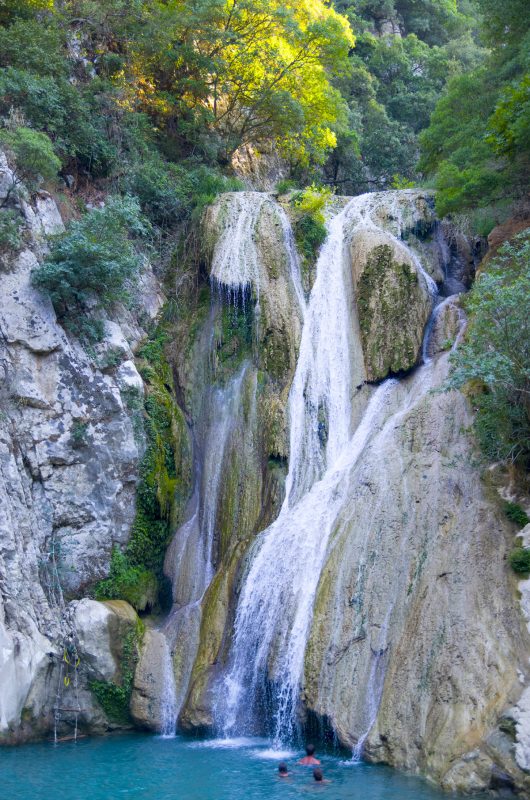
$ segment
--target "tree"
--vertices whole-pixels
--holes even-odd
[[[140,267],[140,259],[133,242],[133,237],[144,237],[150,230],[141,215],[138,201],[133,198],[110,197],[104,207],[91,210],[78,220],[71,221],[65,232],[54,238],[49,257],[33,272],[32,279],[36,287],[47,292],[51,299],[58,316],[72,331],[88,338],[98,338],[100,331],[97,326],[83,326],[83,314],[91,310],[95,302],[107,307],[116,301],[126,299],[128,286],[133,282]]]
[[[142,85],[152,88],[142,96],[146,107],[157,117],[166,130],[183,138],[191,137],[198,128],[209,141],[201,143],[204,148],[213,147],[224,161],[228,161],[235,150],[242,145],[274,140],[294,159],[317,158],[336,143],[332,127],[344,111],[340,93],[330,86],[328,72],[343,72],[353,40],[347,21],[321,0],[270,2],[266,0],[197,0],[190,2],[152,3],[146,33],[135,45],[134,68],[137,75],[136,91],[139,98]]]
[[[324,169],[326,181],[339,186],[341,191],[350,193],[391,186],[396,173],[408,182],[417,180],[418,135],[428,124],[433,110],[449,79],[478,62],[481,52],[472,38],[472,9],[458,10],[454,0],[386,0],[380,3],[373,0],[342,0],[337,7],[348,16],[356,36],[356,47],[350,54],[350,73],[336,81],[336,85],[349,103],[348,123],[337,127],[337,147],[330,155]]]

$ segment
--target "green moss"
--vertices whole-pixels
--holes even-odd
[[[113,554],[116,569],[111,563],[111,574],[108,580],[100,582],[95,589],[97,599],[125,599],[140,611],[157,604],[164,605],[166,596],[163,563],[166,549],[174,529],[180,523],[183,511],[191,486],[191,450],[185,418],[176,401],[172,370],[166,357],[166,344],[170,336],[168,323],[163,321],[154,330],[138,353],[139,369],[146,386],[143,421],[146,441],[146,448],[139,467],[140,478],[137,489],[136,515],[127,547],[120,560]]]
[[[138,611],[144,611],[156,603],[158,588],[157,576],[152,571],[136,566],[131,566],[127,556],[115,547],[112,554],[109,578],[98,583],[94,593],[97,600],[122,599],[127,601]]]
[[[228,303],[222,305],[216,332],[217,336],[216,347],[218,371],[219,376],[223,377],[225,371],[233,372],[246,356],[250,354],[252,348],[253,328],[253,317],[251,307]]]
[[[135,669],[139,658],[139,648],[143,637],[144,629],[142,623],[139,621],[126,635],[122,644],[121,663],[121,679],[119,683],[102,681],[91,681],[89,686],[109,721],[121,725],[128,725],[132,723],[129,709]]]
[[[357,284],[357,304],[361,336],[369,378],[374,381],[383,378],[389,374],[409,370],[416,362],[420,343],[414,323],[410,318],[410,310],[418,284],[418,276],[409,264],[397,262],[394,258],[392,248],[388,245],[381,245],[374,248],[369,255],[363,272]]]
[[[508,736],[514,741],[516,740],[516,724],[515,720],[510,717],[502,717],[499,723],[499,729]]]

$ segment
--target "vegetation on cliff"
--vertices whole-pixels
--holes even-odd
[[[475,70],[453,79],[434,112],[429,126],[421,136],[422,156],[419,167],[426,175],[432,175],[437,189],[437,209],[440,214],[494,204],[509,205],[524,198],[527,192],[530,166],[530,28],[527,3],[523,0],[507,0],[499,4],[493,0],[477,0],[481,14],[480,35],[488,51]]]
[[[458,388],[468,384],[476,412],[475,427],[478,438],[486,455],[493,461],[499,460],[515,462],[527,468],[530,462],[530,228],[502,247],[496,257],[487,263],[464,302],[471,318],[465,341],[452,356],[451,385]]]

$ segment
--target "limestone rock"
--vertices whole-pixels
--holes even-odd
[[[115,601],[99,602],[85,598],[80,601],[72,603],[72,622],[77,638],[77,644],[80,657],[86,670],[88,680],[112,681],[119,678],[121,649],[125,635],[139,622],[136,613],[126,601]]]
[[[134,433],[131,414],[126,401],[131,387],[141,392],[141,381],[132,362],[132,349],[145,334],[142,325],[157,313],[162,296],[150,267],[146,264],[141,282],[146,305],[140,301],[135,311],[118,308],[115,319],[107,322],[112,347],[124,363],[118,374],[115,363],[103,372],[91,356],[58,323],[50,300],[31,286],[31,272],[47,252],[47,236],[62,231],[62,220],[53,198],[45,192],[20,200],[16,206],[25,219],[25,248],[9,259],[9,270],[0,271],[0,545],[0,651],[0,738],[11,742],[44,735],[53,729],[53,714],[65,637],[71,636],[71,609],[66,601],[83,594],[84,588],[107,576],[112,546],[127,543],[134,514],[140,452]],[[88,599],[76,610],[87,654],[86,681],[90,675],[109,676],[116,671],[112,626],[119,625],[116,613]],[[106,723],[86,685],[79,687],[84,726],[100,730]],[[4,156],[0,158],[0,197],[12,178]]]
[[[160,731],[162,726],[162,701],[164,689],[163,683],[164,677],[164,661],[167,645],[163,632],[147,629],[144,636],[139,659],[135,673],[130,709],[133,720],[138,726],[149,730]]]
[[[329,720],[343,742],[351,746],[364,739],[366,755],[373,760],[424,772],[453,789],[488,788],[493,763],[504,758],[494,750],[465,759],[463,755],[479,750],[502,715],[521,694],[520,674],[528,682],[527,652],[529,639],[522,622],[503,556],[511,544],[508,524],[487,493],[474,462],[473,446],[464,433],[472,419],[464,398],[456,393],[431,393],[429,388],[441,385],[448,369],[445,354],[396,386],[402,398],[396,397],[397,408],[404,409],[376,434],[349,478],[348,498],[328,550],[328,560],[320,580],[311,637],[306,657],[305,694],[308,707]]]

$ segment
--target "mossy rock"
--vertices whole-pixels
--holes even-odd
[[[370,251],[356,287],[356,294],[359,323],[367,377],[368,381],[380,381],[389,375],[406,372],[416,365],[420,355],[424,329],[430,310],[430,301],[419,281],[418,274],[413,266],[405,260],[401,260],[395,250],[388,244],[380,244]]]

